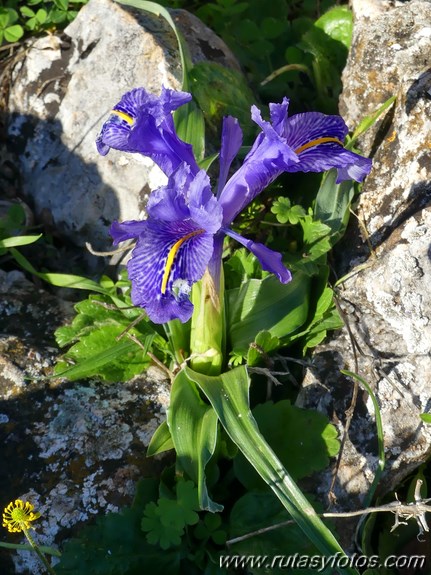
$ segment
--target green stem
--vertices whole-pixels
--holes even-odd
[[[24,534],[26,537],[30,545],[37,555],[47,570],[50,575],[56,575],[55,572],[44,555],[39,548],[39,547],[34,540],[27,529],[23,527],[22,529]]]
[[[195,309],[192,317],[190,345],[191,349],[191,365],[193,369],[200,373],[211,375],[219,375],[223,365],[223,355],[225,322],[224,317],[224,283],[223,274],[221,268],[217,279],[207,270],[202,279],[192,287],[192,299]]]

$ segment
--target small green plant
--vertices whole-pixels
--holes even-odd
[[[17,42],[26,35],[32,35],[46,31],[54,31],[62,28],[73,20],[76,16],[81,6],[87,3],[88,0],[26,0],[25,4],[17,0],[7,0],[6,6],[0,9],[0,44],[4,42]]]
[[[19,17],[17,11],[12,8],[8,7],[0,7],[0,45],[4,42],[14,43],[20,40],[24,34],[24,30],[22,26],[18,23]]]

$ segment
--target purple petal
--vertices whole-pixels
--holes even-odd
[[[210,233],[214,233],[220,229],[223,214],[222,209],[217,200],[212,194],[209,177],[204,170],[200,170],[196,176],[192,176],[190,166],[183,163],[169,178],[167,185],[160,188],[151,194],[147,206],[147,210],[150,217],[166,221],[175,221],[191,219],[197,227],[201,228]]]
[[[155,220],[145,220],[143,229],[128,265],[129,277],[132,283],[132,300],[135,305],[142,307],[146,310],[151,320],[156,323],[164,323],[178,317],[183,323],[191,317],[193,309],[188,297],[192,284],[202,277],[213,250],[213,236],[199,229],[196,225],[189,221],[173,222],[162,222]]]
[[[286,268],[282,262],[282,255],[278,252],[276,252],[268,248],[264,245],[245,238],[232,230],[227,228],[223,228],[223,231],[228,235],[243,245],[258,258],[264,270],[272,273],[277,276],[277,277],[281,283],[288,283],[292,278],[290,271]]]
[[[136,88],[124,94],[119,102],[114,107],[108,119],[104,124],[100,133],[96,140],[96,144],[98,151],[101,155],[106,155],[109,151],[112,148],[124,151],[134,151],[130,146],[128,140],[132,129],[138,116],[139,112],[143,106],[153,107],[157,101],[157,97],[149,93],[144,88]]]
[[[269,103],[271,122],[274,129],[278,134],[282,135],[284,131],[284,127],[288,114],[289,99],[284,96],[282,103],[279,104],[275,103]]]
[[[192,146],[179,139],[175,131],[172,112],[182,105],[191,100],[191,95],[184,92],[177,92],[163,87],[160,97],[150,93],[142,88],[135,89],[125,94],[117,105],[115,105],[109,118],[104,124],[95,144],[100,154],[106,155],[110,148],[131,152],[137,152],[149,157],[169,176],[183,162],[188,163],[196,174],[199,170],[193,152]]]
[[[316,112],[298,114],[288,118],[286,116],[283,123],[282,114],[287,112],[287,108],[281,105],[271,104],[271,116],[274,121],[274,127],[298,156],[300,162],[291,166],[288,171],[293,172],[301,171],[306,172],[323,172],[334,167],[339,169],[337,183],[346,179],[353,179],[357,181],[362,181],[371,169],[371,161],[345,149],[343,143],[348,130],[344,121],[340,116],[326,115]]]
[[[186,204],[186,192],[192,180],[189,166],[185,164],[181,164],[177,170],[169,177],[168,184],[159,188],[151,193],[147,205],[147,212],[150,217],[166,221],[176,221],[185,219],[189,217],[189,210]]]
[[[352,179],[360,183],[370,172],[372,167],[372,160],[361,156],[352,152],[349,153],[355,156],[354,162],[346,166],[347,167],[338,168],[337,180],[336,181],[337,184],[345,180]]]
[[[211,190],[209,177],[205,171],[201,170],[196,176],[189,187],[188,204],[191,218],[198,226],[206,230],[207,232],[214,233],[218,231],[221,225],[223,217],[223,211],[217,199],[213,195]]]
[[[146,221],[133,221],[126,221],[121,223],[117,221],[113,222],[110,229],[110,234],[113,238],[114,246],[121,242],[130,239],[137,239],[146,228]]]
[[[197,173],[199,169],[194,156],[192,146],[181,140],[176,134],[172,118],[167,118],[155,117],[142,112],[139,116],[134,127],[130,134],[128,142],[131,151],[140,153],[151,158],[162,170],[168,176],[172,174],[178,167],[181,163],[185,162],[190,166],[193,173]]]
[[[264,137],[259,139],[259,144],[251,150],[245,159],[243,164],[229,180],[220,195],[219,202],[223,209],[223,225],[229,225],[240,212],[261,192],[284,171],[290,171],[292,165],[298,162],[298,156],[274,133],[274,137]]]
[[[119,102],[114,106],[113,111],[120,111],[134,119],[137,117],[139,112],[143,106],[154,106],[158,100],[157,96],[148,92],[143,88],[136,88],[124,94]]]
[[[220,170],[218,184],[218,192],[217,196],[219,197],[221,191],[225,185],[231,164],[238,152],[242,144],[243,135],[238,120],[230,116],[223,118],[223,123],[221,141],[220,157],[219,161],[220,165]]]
[[[173,111],[192,100],[192,96],[190,93],[169,89],[162,86],[162,90],[160,98],[160,102],[165,116],[168,116],[169,113]]]
[[[335,143],[324,143],[308,149],[298,155],[300,162],[292,167],[289,171],[294,172],[300,171],[305,172],[322,172],[334,168],[338,168],[338,172],[337,183],[347,179],[353,179],[357,181],[362,181],[371,169],[372,161],[348,150]]]
[[[159,298],[148,303],[145,309],[150,320],[159,324],[166,323],[174,319],[179,319],[182,323],[186,323],[191,317],[193,313],[194,307],[190,300],[186,298],[180,299],[176,299],[170,295],[166,295]]]
[[[111,116],[109,120],[104,124],[101,131],[96,140],[96,146],[99,154],[105,157],[111,148],[112,148],[124,151],[129,151],[128,140],[130,133],[131,127],[128,123],[117,116]]]
[[[327,115],[317,112],[309,112],[295,115],[286,119],[283,125],[283,129],[279,134],[285,138],[286,142],[296,153],[301,154],[297,150],[303,145],[316,140],[329,137],[336,138],[342,144],[348,132],[348,129],[344,121],[340,116],[332,115]]]

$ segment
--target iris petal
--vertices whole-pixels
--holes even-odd
[[[231,164],[238,152],[242,144],[242,139],[243,135],[238,120],[230,116],[223,118],[221,142],[221,146],[219,158],[220,166],[220,170],[218,182],[218,198],[226,182]]]
[[[167,185],[163,186],[152,192],[148,200],[147,207],[147,212],[150,217],[166,221],[175,221],[185,219],[189,217],[189,210],[186,204],[186,199],[185,192],[188,188],[192,180],[189,166],[182,164],[169,178]]]
[[[223,216],[223,211],[218,201],[213,195],[211,190],[209,177],[205,171],[201,170],[196,176],[190,185],[188,193],[188,206],[190,211],[190,215],[193,221],[200,227],[209,232],[214,233],[218,231],[221,225]]]
[[[228,235],[243,245],[256,256],[259,260],[263,269],[277,276],[277,277],[281,283],[288,283],[292,278],[290,271],[286,268],[282,262],[282,255],[278,252],[271,250],[264,245],[245,238],[232,230],[227,228],[223,228],[223,231]]]
[[[108,119],[104,124],[96,142],[97,149],[101,155],[106,155],[109,151],[112,148],[124,151],[135,151],[130,148],[129,139],[133,125],[139,113],[142,108],[154,107],[157,100],[156,96],[149,93],[142,88],[136,88],[124,94],[121,99],[114,107]]]
[[[176,134],[171,117],[162,123],[159,117],[144,115],[140,115],[137,120],[133,130],[131,130],[128,142],[131,151],[140,153],[152,159],[162,170],[168,176],[172,174],[182,162],[186,162],[191,168],[193,173],[197,173],[199,168],[194,157],[192,146],[181,140]]]
[[[324,137],[332,137],[338,139],[342,144],[348,132],[348,129],[343,119],[339,116],[331,115],[327,115],[317,112],[308,112],[294,115],[286,119],[282,127],[281,135],[286,139],[286,143],[295,151],[301,146],[311,141],[317,140]]]
[[[291,170],[291,166],[299,161],[297,156],[290,147],[286,145],[280,137],[274,131],[274,137],[264,137],[259,139],[259,143],[246,157],[242,166],[233,174],[220,194],[219,201],[223,209],[223,225],[229,225],[240,212],[260,193],[283,172]]]
[[[114,245],[117,245],[121,242],[125,241],[129,239],[137,239],[145,230],[147,225],[146,221],[139,221],[134,220],[122,222],[114,221],[111,226],[110,230],[110,234],[113,238]]]
[[[291,167],[290,171],[293,172],[301,171],[306,172],[322,172],[334,168],[338,169],[337,183],[347,179],[353,179],[359,182],[363,180],[370,171],[372,163],[371,159],[365,158],[348,150],[334,143],[323,143],[310,148],[299,154],[300,162]]]
[[[141,153],[149,157],[169,176],[183,162],[188,163],[196,174],[199,170],[193,152],[192,146],[181,140],[176,134],[172,114],[177,108],[191,100],[191,95],[184,92],[177,92],[163,87],[161,95],[157,96],[148,92],[143,88],[137,88],[125,94],[119,103],[115,105],[110,116],[103,126],[101,131],[96,141],[97,148],[100,154],[106,155],[111,148],[130,152]]]
[[[189,289],[193,283],[199,280],[203,275],[213,250],[213,236],[201,230],[191,221],[164,222],[157,220],[145,220],[144,228],[132,253],[132,257],[128,264],[129,277],[132,283],[132,302],[136,305],[144,308],[153,322],[158,323],[164,323],[178,317],[183,323],[190,318],[193,311],[193,307],[188,298]]]

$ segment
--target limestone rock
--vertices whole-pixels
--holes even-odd
[[[37,214],[52,219],[56,227],[79,246],[89,241],[97,248],[105,248],[111,245],[108,229],[113,220],[137,219],[142,214],[148,192],[166,182],[165,176],[148,158],[112,150],[104,159],[96,153],[95,139],[111,108],[127,90],[141,86],[154,93],[160,93],[162,85],[180,90],[182,74],[177,41],[173,31],[163,18],[107,0],[91,0],[67,28],[62,36],[50,35],[38,40],[31,46],[15,69],[9,105],[12,116],[9,128],[9,137],[19,152],[22,169],[24,193],[33,199]],[[190,44],[194,61],[205,60],[205,49],[211,56],[211,60],[233,67],[235,60],[223,42],[196,18],[182,11],[175,11],[173,15]]]
[[[339,289],[339,298],[351,335],[346,328],[316,350],[312,368],[308,371],[299,400],[301,405],[318,407],[330,415],[335,412],[342,425],[352,394],[352,381],[339,373],[340,369],[357,370],[373,389],[379,403],[383,422],[386,460],[384,474],[379,486],[381,494],[393,488],[416,467],[429,458],[431,451],[431,428],[421,421],[420,414],[430,410],[429,382],[431,378],[431,297],[429,288],[431,231],[431,120],[431,76],[427,59],[431,49],[431,2],[413,1],[378,15],[372,20],[357,18],[349,60],[343,76],[344,89],[341,99],[341,112],[351,127],[373,112],[393,93],[398,97],[394,106],[362,142],[362,149],[373,156],[373,170],[365,182],[356,208],[368,232],[367,239],[362,228],[353,222],[346,239],[338,251],[340,276],[349,271],[354,272]],[[355,414],[338,476],[335,492],[341,508],[360,508],[377,468],[377,436],[373,406],[366,392],[359,393]]]
[[[373,245],[377,245],[403,221],[428,203],[431,192],[429,177],[431,122],[430,116],[431,102],[431,75],[428,56],[431,45],[431,3],[424,1],[413,1],[378,16],[372,21],[356,22],[352,47],[343,77],[343,90],[339,110],[350,126],[355,126],[362,118],[373,113],[391,96],[396,96],[396,101],[392,109],[365,136],[361,142],[362,150],[367,154],[372,154],[374,168],[367,180],[360,198],[360,214],[364,219]]]
[[[2,463],[0,467],[0,489],[4,506],[16,498],[31,501],[42,514],[34,536],[40,544],[60,546],[65,539],[79,532],[79,528],[96,514],[116,511],[132,502],[136,484],[141,477],[159,474],[162,464],[159,458],[145,458],[145,450],[153,433],[164,418],[169,399],[169,384],[154,368],[130,381],[107,385],[96,381],[82,382],[65,382],[48,378],[58,353],[53,337],[53,330],[71,314],[70,306],[27,281],[21,272],[4,272],[0,271],[0,437],[2,448]],[[0,549],[1,574],[23,573],[37,575],[45,573],[34,553]]]

